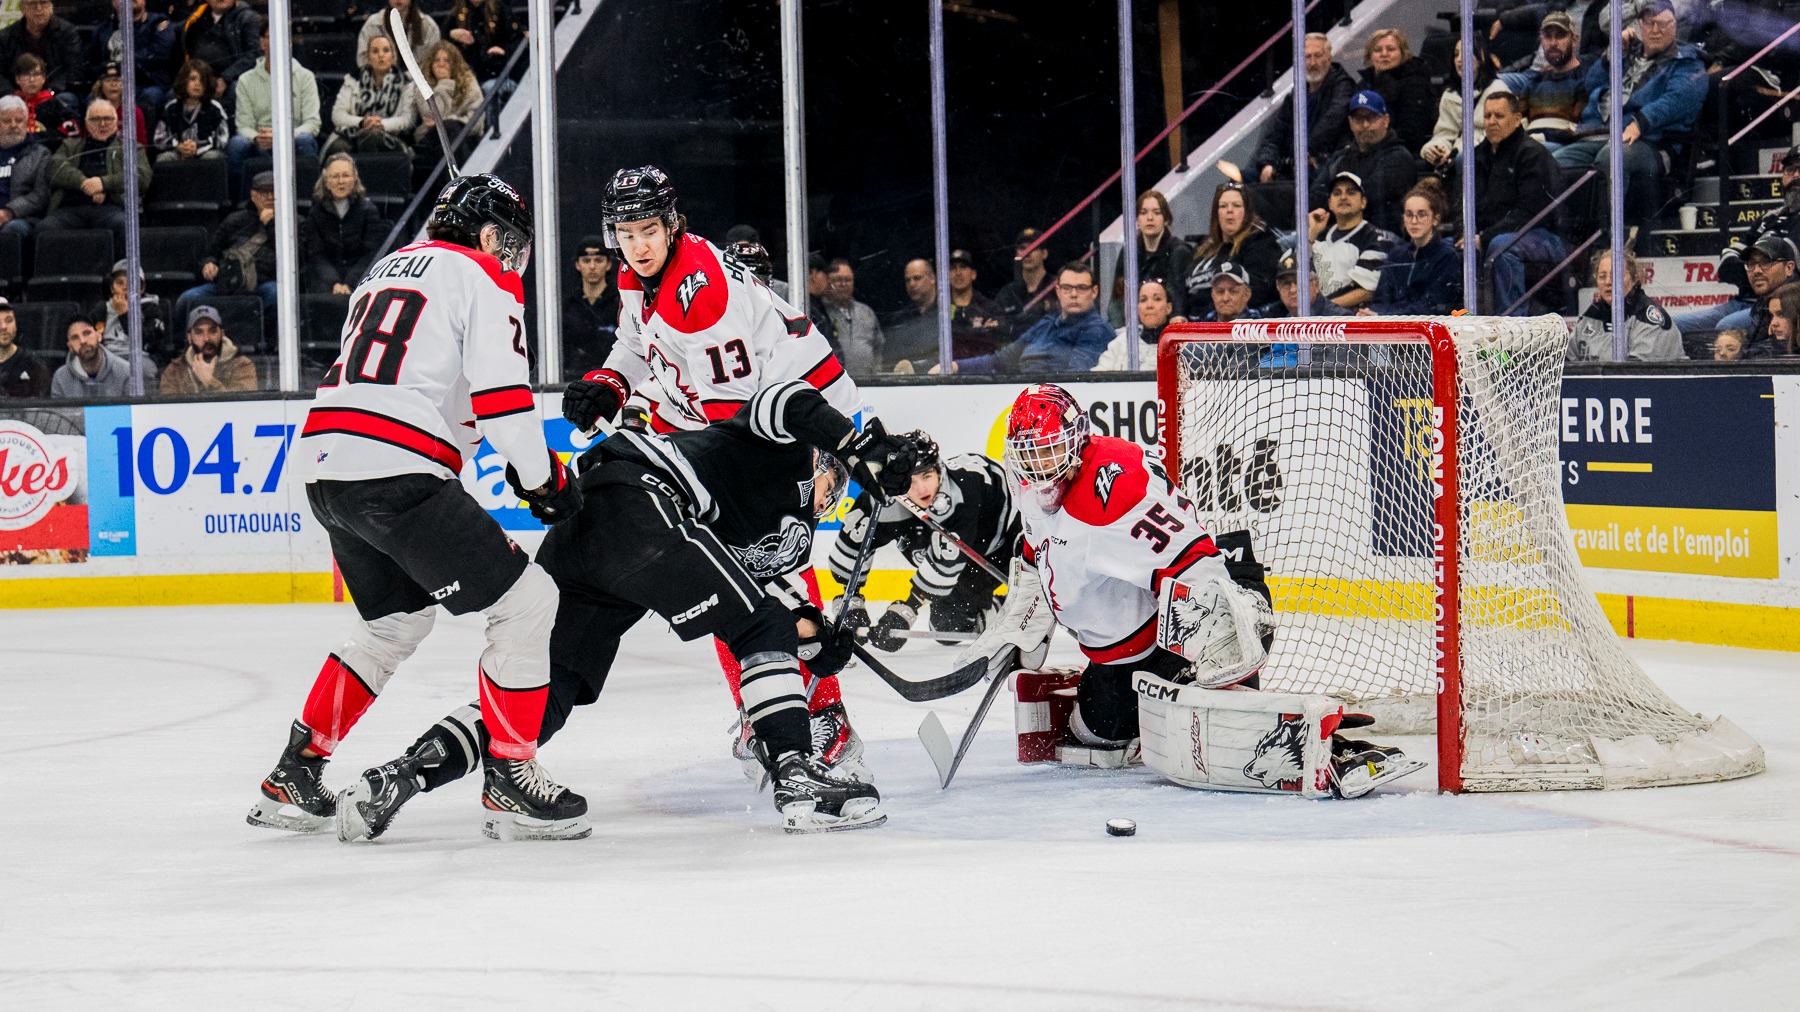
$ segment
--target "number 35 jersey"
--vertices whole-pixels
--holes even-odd
[[[304,480],[357,480],[420,472],[454,479],[483,436],[514,466],[525,488],[540,487],[549,477],[548,453],[531,387],[522,321],[524,296],[521,279],[487,254],[453,244],[426,242],[404,247],[377,261],[356,287],[342,333],[340,355],[327,372],[308,416],[297,451]]]
[[[860,393],[824,337],[803,312],[795,309],[756,279],[743,263],[695,234],[681,233],[663,271],[650,287],[626,264],[619,274],[620,322],[616,342],[604,366],[626,378],[635,395],[649,402],[653,427],[658,431],[694,430],[734,416],[755,393],[784,380],[802,380],[821,392],[831,406],[851,418],[862,408]]]
[[[1192,581],[1229,576],[1211,537],[1196,518],[1190,502],[1176,490],[1159,464],[1146,458],[1142,446],[1124,439],[1097,436],[1090,439],[1059,511],[1045,514],[1030,493],[1014,493],[1025,525],[1025,559],[1039,568],[1044,592],[1058,621],[1075,633],[1082,651],[1095,663],[1125,663],[1146,657],[1156,645],[1156,597],[1165,579],[1181,576]]]

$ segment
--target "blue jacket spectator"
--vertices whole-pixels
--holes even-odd
[[[1693,128],[1709,89],[1704,59],[1697,46],[1677,43],[1672,49],[1653,56],[1641,52],[1627,57],[1627,73],[1641,61],[1649,64],[1645,69],[1646,76],[1625,97],[1622,111],[1628,123],[1637,124],[1640,139],[1655,144],[1661,143],[1667,134],[1683,134]],[[1607,57],[1603,57],[1589,68],[1585,83],[1588,99],[1577,132],[1586,136],[1605,134],[1604,114],[1606,109],[1609,74]]]
[[[145,0],[133,0],[134,45],[138,105],[156,112],[168,99],[179,48],[180,26],[163,13],[148,13]],[[96,72],[109,63],[123,63],[123,42],[115,15],[115,21],[94,30],[89,56],[89,68]]]
[[[1071,263],[1059,270],[1057,288],[1062,312],[1041,318],[1012,343],[990,354],[952,362],[952,373],[991,374],[1029,374],[1083,372],[1092,370],[1114,337],[1114,332],[1094,305],[1098,293],[1092,268],[1082,263]]]
[[[1460,252],[1445,238],[1432,238],[1422,247],[1409,240],[1403,240],[1392,247],[1382,269],[1380,282],[1370,308],[1376,315],[1445,315],[1460,307],[1463,301]]]

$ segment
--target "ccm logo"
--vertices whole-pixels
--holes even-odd
[[[431,592],[431,596],[437,601],[441,601],[460,590],[460,582],[457,581],[447,586]]]
[[[714,593],[707,599],[687,610],[671,618],[671,625],[680,625],[698,616],[718,603],[719,599],[718,594]]]
[[[1154,700],[1177,700],[1179,695],[1179,688],[1165,684],[1153,683],[1147,678],[1141,676],[1136,683],[1136,691],[1141,695]]]

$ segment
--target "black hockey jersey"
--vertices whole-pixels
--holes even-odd
[[[1016,552],[1023,527],[1001,464],[976,453],[947,458],[939,491],[928,510],[938,522],[1002,569]],[[902,554],[915,566],[911,597],[919,602],[941,598],[954,590],[970,562],[950,540],[934,532],[897,501],[883,507],[876,530],[876,548],[896,542]],[[845,583],[866,535],[872,496],[864,489],[857,499],[830,551],[829,564],[835,578]]]

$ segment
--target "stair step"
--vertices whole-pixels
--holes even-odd
[[[1731,195],[1733,204],[1757,200],[1781,200],[1781,176],[1777,174],[1739,175],[1731,177]],[[1717,176],[1705,176],[1695,179],[1691,200],[1697,204],[1713,204],[1719,201],[1719,182]]]
[[[1669,229],[1656,229],[1640,236],[1636,248],[1639,255],[1645,257],[1663,256],[1667,257],[1716,258],[1724,244],[1716,228],[1691,230]],[[1731,230],[1735,235],[1747,236],[1748,229],[1739,228]]]

